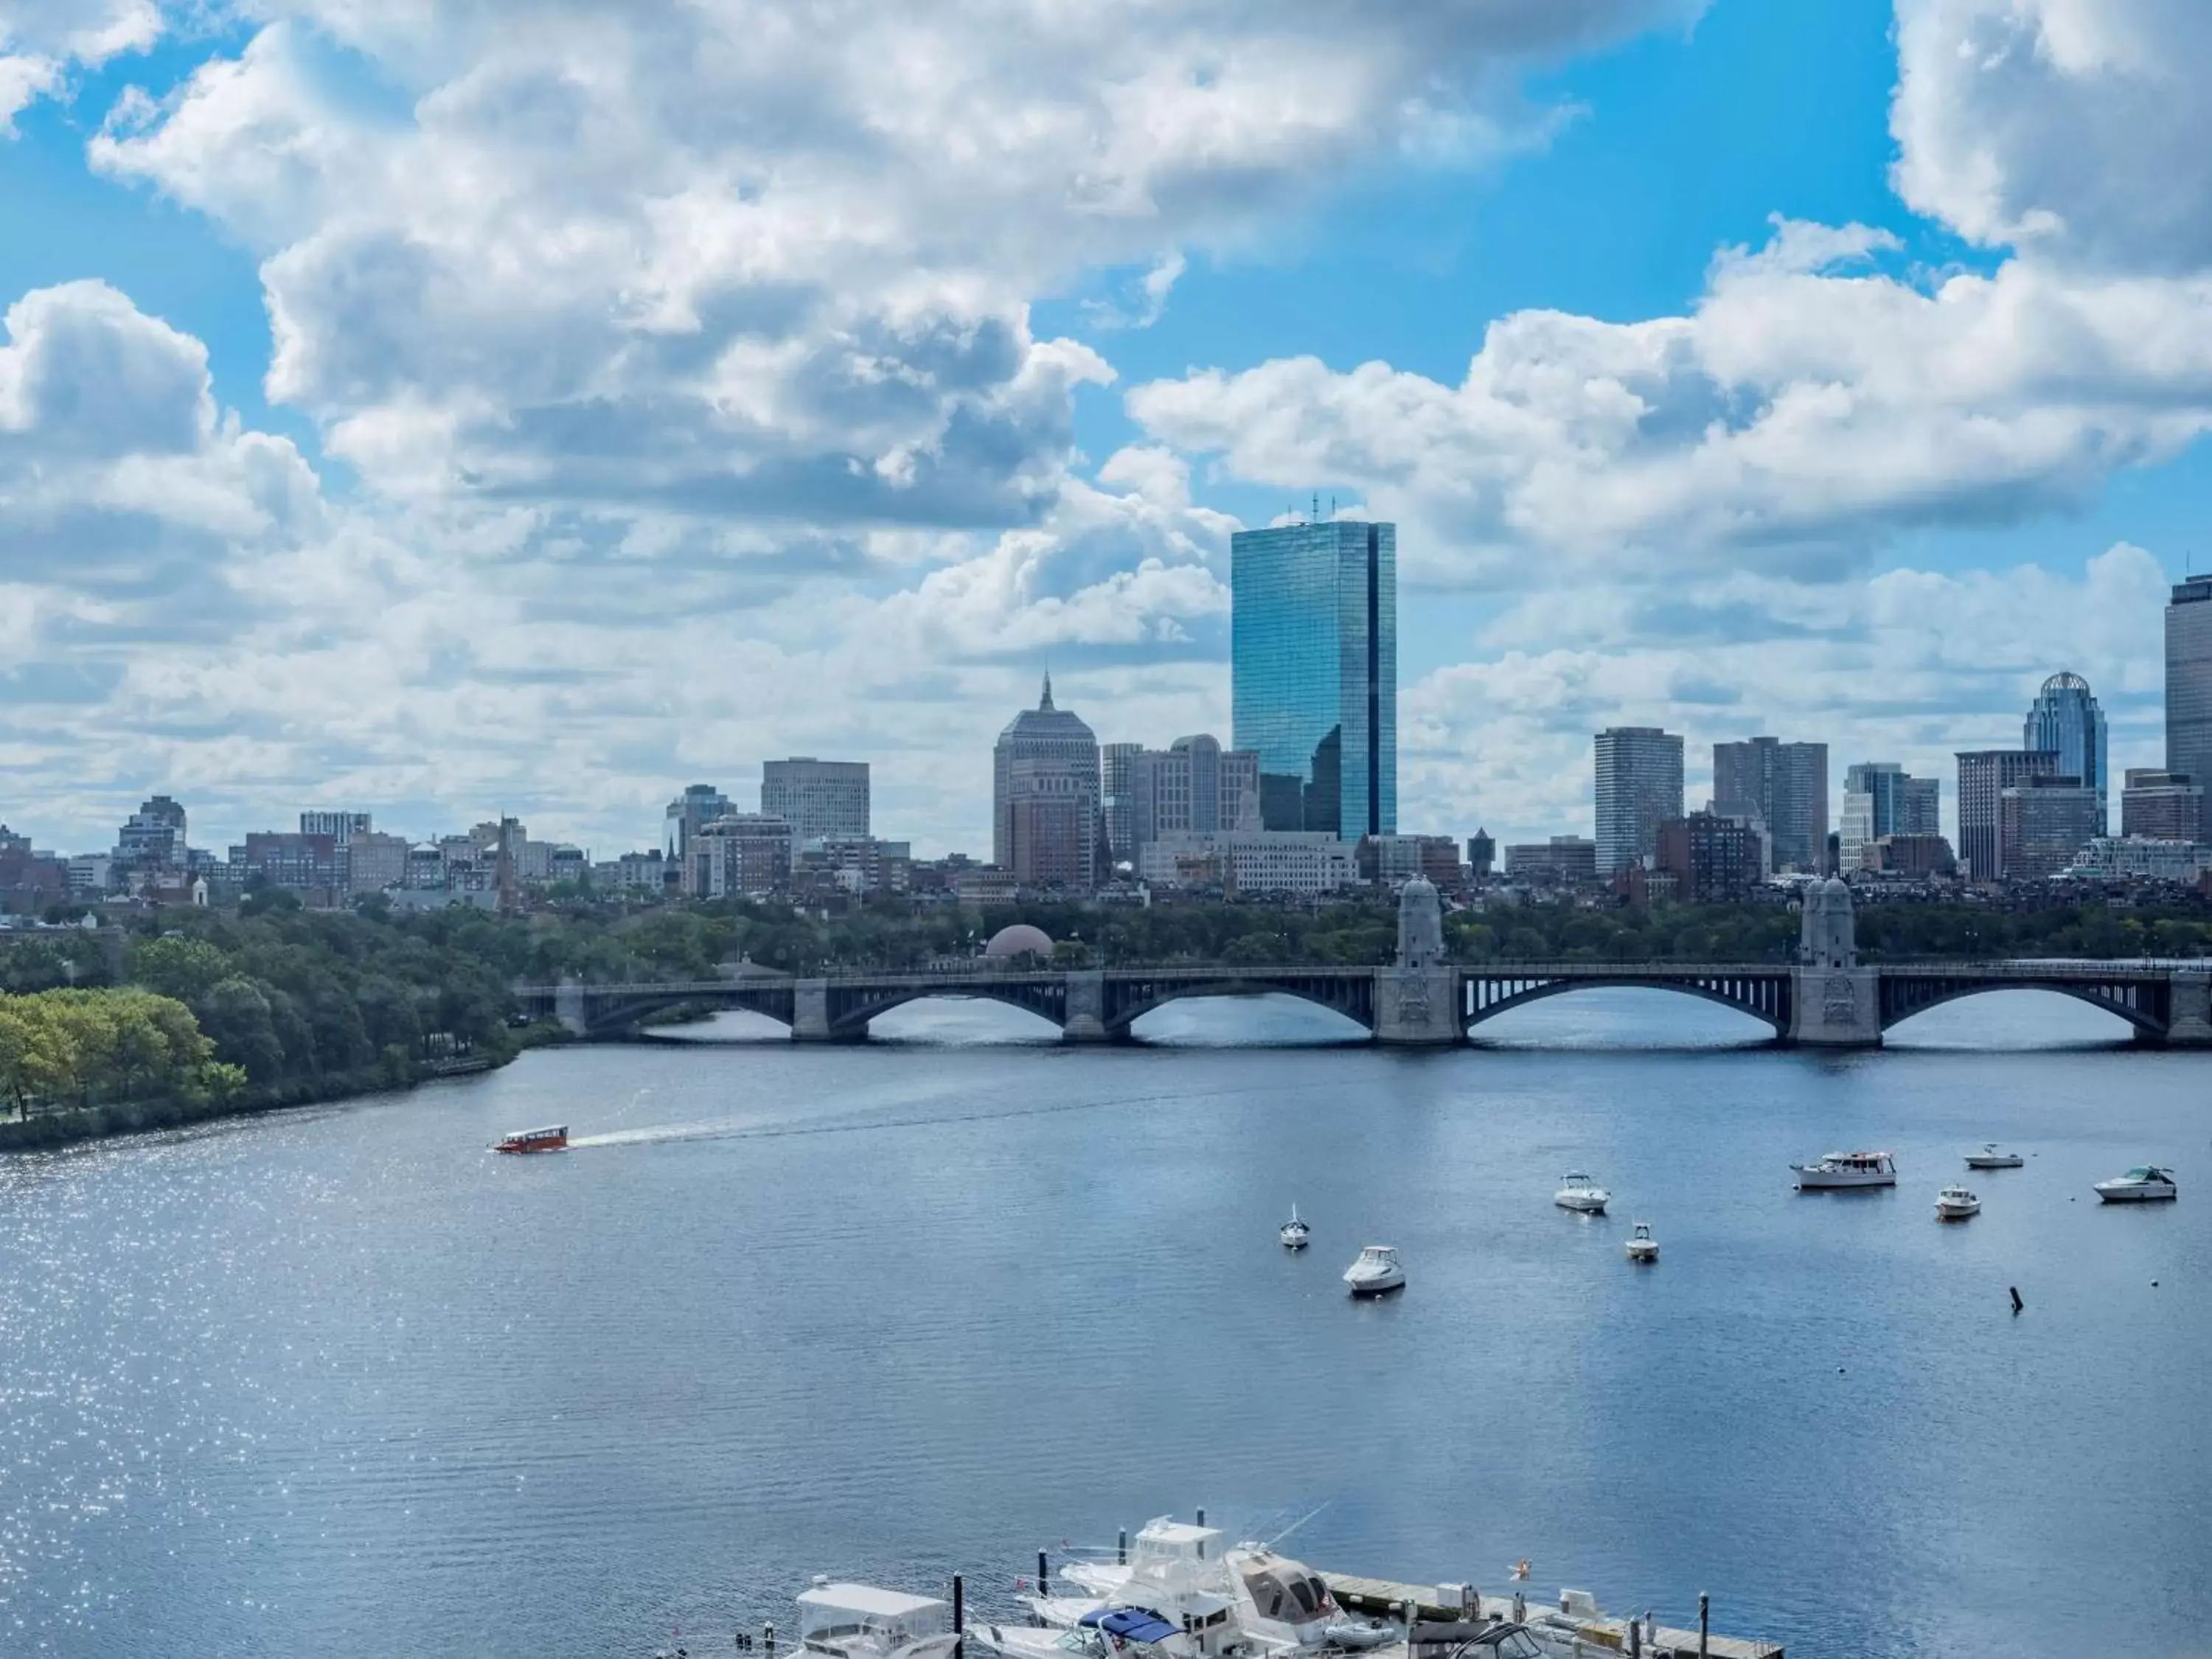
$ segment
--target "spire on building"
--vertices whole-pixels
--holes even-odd
[[[1039,706],[1040,711],[1050,711],[1054,709],[1054,705],[1049,672],[1048,668],[1043,676],[1042,696]]]

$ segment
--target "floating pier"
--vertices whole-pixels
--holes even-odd
[[[1600,1614],[1588,1600],[1563,1592],[1562,1602],[1575,1601],[1573,1606],[1554,1605],[1523,1592],[1527,1616],[1531,1621],[1548,1616],[1571,1620],[1577,1635],[1595,1650],[1638,1654],[1652,1659],[1785,1659],[1780,1644],[1659,1626],[1641,1626],[1632,1632],[1629,1620]],[[1448,1600],[1448,1592],[1459,1587],[1402,1583],[1316,1569],[1340,1605],[1354,1611],[1395,1620],[1404,1620],[1409,1607],[1414,1620],[1431,1623],[1477,1620],[1510,1620],[1514,1615],[1513,1598],[1480,1594],[1468,1586],[1462,1601]]]

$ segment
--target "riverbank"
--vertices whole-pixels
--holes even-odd
[[[384,1066],[253,1090],[228,1099],[154,1098],[39,1114],[17,1121],[0,1121],[0,1153],[50,1149],[82,1141],[179,1127],[223,1118],[242,1116],[311,1104],[332,1103],[376,1094],[405,1092],[428,1083],[492,1071],[507,1065],[524,1049],[545,1040],[526,1034],[513,1049],[428,1063],[397,1077]]]

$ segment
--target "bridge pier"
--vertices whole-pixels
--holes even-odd
[[[555,1018],[568,1036],[580,1038],[587,1036],[590,1029],[584,985],[572,975],[562,980],[556,989],[553,1000]]]
[[[1065,1013],[1060,1040],[1069,1043],[1103,1043],[1115,1041],[1116,1034],[1107,1027],[1105,977],[1103,970],[1072,970],[1066,975]]]
[[[1786,1037],[1793,1043],[1828,1048],[1879,1048],[1882,1044],[1879,970],[1852,966],[1799,966],[1793,973],[1790,1025]]]
[[[791,1031],[793,1042],[864,1042],[867,1035],[866,1022],[858,1022],[844,1030],[832,1028],[828,1008],[829,988],[827,980],[817,978],[797,980],[793,985],[793,1017]]]
[[[1374,1039],[1378,1044],[1408,1047],[1439,1047],[1457,1045],[1467,1041],[1459,1012],[1462,993],[1458,972],[1448,967],[1378,969],[1375,976]]]
[[[2167,1045],[2181,1047],[2212,1047],[2212,968],[2174,969],[2170,976],[2168,1025],[2163,1039]]]

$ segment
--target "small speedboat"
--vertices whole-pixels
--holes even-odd
[[[493,1145],[492,1151],[503,1153],[527,1153],[560,1152],[568,1149],[568,1131],[565,1124],[512,1133]]]
[[[1971,1170],[1982,1170],[2022,1168],[2025,1159],[2017,1152],[2002,1150],[1996,1143],[1985,1143],[1980,1150],[1966,1155],[1966,1167]]]
[[[1371,1244],[1365,1247],[1342,1276],[1355,1297],[1376,1296],[1402,1289],[1406,1281],[1403,1267],[1395,1247]]]
[[[1632,1263],[1654,1263],[1658,1260],[1659,1248],[1648,1223],[1639,1221],[1633,1224],[1632,1235],[1625,1246],[1626,1255]]]
[[[2147,1165],[2132,1167],[2124,1175],[2094,1183],[2094,1188],[2102,1201],[2110,1203],[2169,1200],[2178,1199],[2178,1187],[2171,1171],[2161,1167]]]
[[[1963,1221],[1978,1213],[1982,1206],[1978,1196],[1961,1185],[1948,1185],[1941,1190],[1936,1203],[1936,1212],[1940,1222]]]
[[[1602,1214],[1610,1199],[1610,1191],[1597,1184],[1588,1174],[1579,1171],[1571,1171],[1562,1176],[1560,1188],[1555,1194],[1554,1202],[1558,1206],[1581,1213]]]
[[[1802,1191],[1847,1189],[1895,1187],[1897,1176],[1893,1158],[1888,1152],[1831,1152],[1814,1164],[1790,1165],[1796,1178],[1796,1188]]]
[[[1279,1242],[1286,1249],[1301,1250],[1308,1246],[1310,1237],[1310,1227],[1298,1217],[1294,1203],[1290,1219],[1282,1224],[1279,1231]]]

